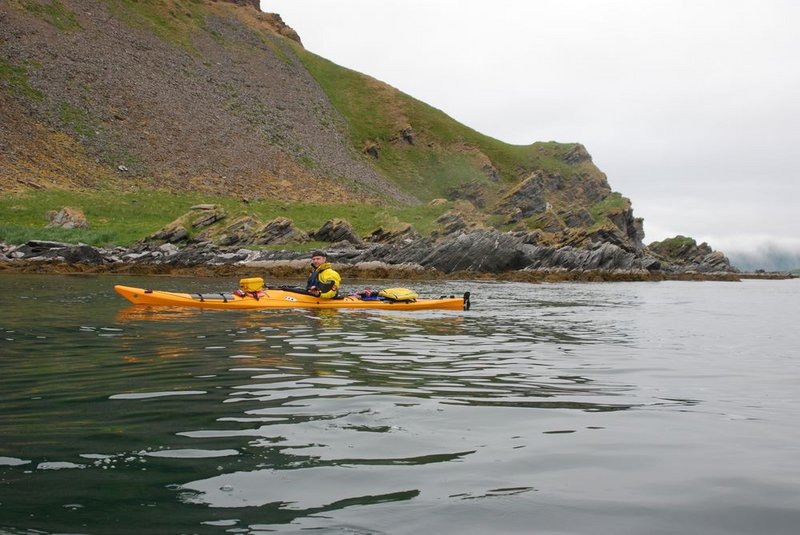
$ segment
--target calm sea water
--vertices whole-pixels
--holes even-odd
[[[27,276],[0,274],[0,533],[312,533],[747,534],[796,534],[800,519],[800,281],[530,284],[475,282],[413,283],[423,296],[472,291],[474,307],[470,312],[258,311],[227,312],[130,307],[112,291],[115,282],[182,291],[234,289],[236,279],[208,279]]]

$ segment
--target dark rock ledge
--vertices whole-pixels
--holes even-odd
[[[505,233],[494,230],[476,230],[448,236],[444,239],[412,237],[399,242],[354,244],[348,241],[333,243],[328,248],[334,266],[346,279],[363,278],[418,280],[438,278],[512,280],[536,282],[565,280],[608,281],[632,281],[676,279],[735,280],[748,276],[731,267],[724,255],[712,251],[683,262],[668,261],[644,250],[626,248],[606,241],[579,246],[547,246],[530,243],[530,235],[523,233]],[[0,271],[78,273],[190,274],[201,276],[258,275],[268,278],[293,278],[306,276],[308,269],[307,253],[284,250],[263,250],[215,245],[209,242],[192,244],[182,247],[169,243],[143,242],[130,247],[102,247],[46,241],[30,241],[21,245],[0,244]],[[788,274],[762,274],[762,278],[788,278]]]

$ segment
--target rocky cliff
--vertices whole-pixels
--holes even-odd
[[[587,149],[578,143],[538,143],[514,147],[482,135],[388,85],[333,64],[304,50],[299,36],[278,15],[260,12],[257,0],[169,0],[142,2],[115,0],[6,0],[0,4],[0,193],[52,188],[121,190],[152,189],[307,203],[360,202],[413,205],[447,199],[463,209],[451,212],[432,236],[418,236],[412,227],[401,245],[372,243],[369,254],[392,263],[410,262],[447,271],[469,270],[490,272],[541,267],[655,269],[676,263],[644,245],[643,221],[635,217],[629,200],[611,190],[605,175],[595,166]],[[311,239],[336,242],[340,237],[295,232],[290,221],[261,222],[219,217],[201,237],[181,233],[179,223],[168,225],[148,243],[190,245],[205,241],[219,247],[274,243],[277,238],[301,243]],[[675,264],[686,270],[705,265],[727,270],[724,260]]]

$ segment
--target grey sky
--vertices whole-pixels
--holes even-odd
[[[683,233],[726,253],[776,246],[800,253],[800,220],[795,211],[800,197],[800,163],[796,144],[800,130],[800,2],[790,0],[402,0],[391,2],[356,0],[261,0],[262,11],[276,12],[299,33],[307,49],[341,65],[375,77],[435,107],[476,130],[511,144],[550,140],[583,143],[606,175],[612,188],[632,199],[635,215],[645,218],[646,243]]]

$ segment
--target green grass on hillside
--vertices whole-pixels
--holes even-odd
[[[130,194],[111,192],[89,192],[54,190],[44,190],[0,197],[0,240],[12,243],[19,243],[32,239],[41,239],[102,245],[111,244],[128,245],[154,232],[173,219],[172,214],[180,215],[192,205],[192,200],[154,192]],[[48,223],[45,214],[51,210],[58,210],[67,206],[83,210],[90,224],[91,229],[71,229],[45,228]]]
[[[630,200],[623,196],[617,192],[613,192],[601,201],[589,208],[589,213],[596,222],[606,219],[607,215],[618,213],[631,207]]]
[[[81,28],[76,16],[74,12],[69,9],[59,0],[51,0],[48,2],[44,2],[33,0],[21,0],[21,4],[24,9],[47,22],[53,26],[65,32],[75,31]]]
[[[485,154],[499,171],[503,181],[512,183],[519,180],[521,171],[539,169],[549,172],[557,172],[564,176],[573,176],[578,170],[565,162],[564,158],[575,145],[554,142],[536,143],[525,146],[511,145],[482,134],[458,122],[439,110],[374,79],[343,67],[296,46],[295,51],[305,66],[320,84],[333,104],[346,119],[354,147],[363,150],[369,142],[380,145],[380,156],[373,163],[384,175],[406,191],[411,191],[424,200],[445,196],[449,188],[455,185],[478,181],[486,184],[489,189],[496,189],[499,185],[491,183],[482,168],[483,164],[477,157],[478,153]],[[410,125],[419,142],[412,146],[398,139],[400,131]]]
[[[678,257],[681,251],[696,247],[698,243],[693,238],[679,235],[672,238],[668,238],[655,244],[667,257],[671,258]],[[654,243],[649,246],[653,247]]]
[[[104,0],[113,16],[133,27],[148,30],[167,43],[183,49],[192,54],[198,54],[191,42],[191,33],[205,27],[205,14],[202,8],[203,0],[170,0],[166,1],[146,0]]]
[[[62,102],[59,108],[59,118],[62,124],[70,128],[79,135],[88,139],[95,139],[96,133],[101,127],[98,121],[94,120],[87,111],[75,107],[66,102]]]
[[[0,82],[7,87],[14,96],[27,99],[33,101],[41,101],[44,97],[41,92],[32,88],[28,82],[28,65],[25,64],[17,66],[13,65],[5,58],[0,58]]]
[[[410,222],[421,235],[429,234],[435,227],[434,220],[447,210],[448,205],[390,208],[374,205],[349,204],[343,205],[315,205],[269,201],[258,201],[245,204],[233,198],[213,198],[192,194],[178,195],[154,191],[127,193],[87,191],[39,190],[0,197],[0,241],[8,243],[23,243],[31,239],[50,240],[93,245],[130,245],[153,233],[185,213],[195,204],[212,203],[222,205],[227,211],[229,220],[241,214],[249,214],[265,222],[281,216],[291,219],[299,229],[306,231],[317,230],[329,219],[340,218],[349,221],[359,235],[366,235],[380,226],[391,228]],[[82,209],[90,224],[90,229],[73,229],[45,228],[48,223],[45,215],[48,211],[61,209],[67,206]]]
[[[440,120],[443,113],[428,106],[413,106],[413,99],[385,85],[359,73],[341,67],[297,47],[298,54],[306,67],[319,82],[333,104],[347,120],[353,145],[361,150],[369,143],[378,143],[380,147],[379,157],[373,165],[403,190],[412,192],[423,200],[446,196],[448,189],[455,185],[477,180],[486,182],[487,178],[466,153],[453,150],[446,146],[409,145],[397,139],[402,129],[411,125],[415,133],[446,143],[459,141],[458,122]],[[426,132],[426,126],[438,129],[438,133]]]

